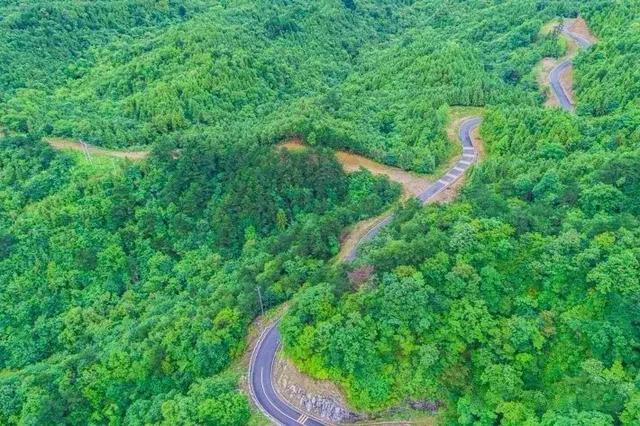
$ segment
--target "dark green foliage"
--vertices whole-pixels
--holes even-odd
[[[443,129],[446,105],[481,106],[504,99],[523,104],[536,103],[537,88],[523,78],[543,55],[559,53],[556,36],[537,37],[540,26],[567,7],[531,1],[490,4],[480,0],[445,2],[437,1],[347,2],[328,0],[320,2],[240,1],[207,7],[189,6],[188,19],[181,19],[177,3],[151,8],[137,20],[141,3],[128,1],[117,19],[105,19],[90,53],[82,49],[90,37],[81,31],[55,32],[79,50],[57,55],[70,64],[66,69],[54,69],[60,77],[47,84],[32,85],[1,102],[2,124],[15,131],[41,131],[47,134],[80,138],[104,146],[148,145],[164,134],[181,143],[203,133],[223,136],[231,127],[272,142],[291,135],[301,135],[312,145],[343,147],[407,169],[430,173],[452,153]],[[38,27],[23,36],[24,43],[43,43]],[[112,33],[130,19],[140,23],[116,38]],[[51,27],[65,26],[70,17],[53,13]],[[109,7],[96,7],[79,13],[112,16]],[[28,69],[50,70],[51,66],[37,67],[25,59]],[[144,36],[136,35],[147,27]]]
[[[53,86],[68,77],[75,78],[83,74],[95,58],[90,49],[124,35],[136,36],[142,34],[151,28],[168,24],[185,18],[188,10],[196,13],[206,9],[205,2],[197,0],[156,2],[147,0],[121,0],[86,2],[72,2],[61,0],[37,0],[26,2],[6,1],[0,2],[2,20],[0,24],[0,54],[3,59],[0,63],[0,91],[6,101],[6,95],[22,88],[42,89]]]
[[[388,232],[375,241],[355,266],[372,265],[376,273],[358,292],[350,292],[346,275],[342,284],[318,284],[300,293],[282,325],[286,351],[310,374],[339,381],[356,407],[375,410],[416,399],[445,401],[445,424],[638,424],[639,418],[640,330],[637,317],[640,310],[640,145],[638,141],[638,93],[631,78],[639,63],[634,54],[640,5],[632,1],[584,10],[599,32],[600,42],[590,51],[582,53],[577,63],[579,115],[525,105],[499,104],[489,109],[481,131],[489,152],[487,161],[476,167],[459,201],[447,206],[417,209],[412,205],[396,217]]]
[[[412,400],[440,400],[448,424],[637,424],[640,417],[639,367],[640,255],[640,110],[638,86],[638,2],[513,0],[275,1],[4,1],[0,2],[0,121],[9,135],[0,139],[0,424],[181,424],[242,425],[250,421],[249,402],[238,390],[235,362],[243,354],[248,325],[259,314],[258,287],[268,308],[296,296],[282,327],[285,349],[307,373],[339,381],[356,407],[375,411]],[[327,261],[337,253],[345,226],[382,212],[399,194],[399,188],[365,170],[346,176],[329,149],[342,147],[409,170],[432,172],[450,158],[451,148],[445,128],[451,106],[487,106],[482,132],[489,156],[472,171],[458,202],[423,208],[413,199],[397,212],[387,232],[367,246],[355,265],[334,266]],[[555,33],[541,37],[540,28],[553,17],[585,15],[601,40],[576,59],[577,116],[544,109],[531,71],[540,58],[564,53]],[[147,161],[133,164],[55,152],[40,140],[43,134],[80,138],[108,147],[146,146],[153,150]],[[272,145],[290,136],[303,137],[311,149],[291,153]]]
[[[200,424],[229,425],[245,424],[249,416],[248,400],[236,390],[237,375],[220,375],[243,350],[247,325],[259,311],[256,286],[261,286],[268,307],[288,298],[338,250],[338,236],[347,223],[380,212],[399,192],[397,188],[362,172],[347,178],[330,152],[313,150],[291,153],[237,140],[237,144],[194,141],[174,159],[169,145],[159,144],[146,164],[122,164],[97,177],[94,168],[75,165],[73,160],[33,138],[17,137],[0,139],[1,179],[0,264],[0,323],[5,331],[0,339],[0,423],[73,423],[125,421],[131,424],[158,423],[176,424],[187,420]],[[358,208],[366,193],[368,205]]]

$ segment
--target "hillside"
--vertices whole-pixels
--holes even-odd
[[[639,57],[624,47],[638,44],[638,11],[620,4],[581,10],[600,38],[594,47],[579,54],[575,64],[578,115],[532,106],[499,105],[489,109],[481,129],[489,158],[475,169],[459,201],[448,205],[421,209],[409,204],[383,235],[371,244],[353,267],[376,271],[359,291],[342,290],[350,285],[347,274],[339,284],[321,283],[298,294],[281,327],[286,351],[306,373],[340,383],[355,408],[376,411],[407,401],[432,400],[444,405],[440,419],[450,424],[636,424],[639,420],[639,330],[637,319],[640,302],[640,208],[640,146],[637,102],[640,92],[634,89],[633,68],[623,64],[639,64]]]
[[[553,37],[538,38],[538,29],[544,21],[570,8],[553,5],[540,9],[533,3],[488,6],[480,2],[454,2],[454,8],[433,0],[410,6],[401,1],[384,5],[374,2],[348,7],[336,0],[311,5],[307,2],[240,1],[193,12],[169,26],[155,25],[140,36],[118,36],[111,42],[91,49],[91,60],[79,60],[66,67],[66,80],[47,87],[20,91],[2,105],[2,123],[11,130],[43,132],[52,136],[80,138],[97,145],[112,147],[151,145],[159,136],[182,146],[204,133],[222,135],[233,127],[269,143],[297,134],[313,144],[346,148],[394,166],[429,174],[451,154],[443,129],[447,117],[442,110],[446,105],[478,106],[508,98],[519,103],[536,103],[537,89],[522,78],[538,59],[559,49]],[[36,29],[24,35],[25,41],[36,44],[42,37]],[[432,17],[422,10],[434,11]]]
[[[283,315],[278,327],[284,353],[305,375],[334,382],[351,408],[374,420],[411,413],[442,424],[631,425],[640,423],[640,156],[639,1],[449,0],[244,0],[211,2],[202,0],[32,1],[0,0],[0,407],[0,424],[263,425],[269,414],[247,393],[249,348],[257,338],[249,330]],[[545,88],[538,85],[538,65],[545,58],[563,59],[569,51],[553,23],[583,17],[598,42],[572,56],[575,112],[545,106]],[[472,157],[459,172],[462,182],[446,203],[422,205],[385,176],[412,177],[425,188],[441,179],[465,154]],[[349,230],[368,229],[383,213],[390,223],[370,240],[348,242],[359,247],[354,262],[340,262]],[[483,147],[462,148],[452,136],[451,121],[476,116]],[[317,424],[304,411],[292,424]],[[286,150],[279,145],[294,139],[306,148]],[[353,164],[375,166],[376,175]],[[476,149],[486,150],[476,164]]]

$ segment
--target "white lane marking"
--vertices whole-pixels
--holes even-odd
[[[463,146],[463,151],[467,151],[468,153],[468,151],[475,152],[475,151],[474,147],[469,147],[465,146],[464,148]]]
[[[456,167],[453,168],[453,170],[457,170],[461,172],[463,172],[465,169],[461,167],[456,166]]]
[[[259,410],[268,418],[275,424],[279,426],[284,426],[269,413],[261,402],[257,399],[256,392],[254,383],[255,367],[255,363],[263,343],[267,335],[273,328],[277,322],[278,319],[276,317],[276,321],[269,326],[261,333],[255,346],[252,353],[250,366],[249,373],[249,387],[251,396]]]
[[[473,162],[466,160],[460,160],[458,164],[470,165]]]
[[[276,405],[273,402],[269,397],[265,389],[264,382],[264,369],[265,368],[261,367],[260,372],[260,383],[263,393],[269,404],[284,416],[289,419],[294,421],[295,422],[296,420],[285,413]]]
[[[466,153],[464,154],[463,154],[461,158],[463,159],[467,159],[471,160],[475,158],[475,155],[470,153]]]
[[[303,425],[307,421],[309,417],[304,414],[301,414],[297,421]]]
[[[273,382],[270,382],[271,388],[275,395],[276,395],[280,398],[280,402],[282,402],[292,410],[293,412],[298,413],[298,408],[294,407],[287,399],[283,397],[273,385]],[[275,353],[271,361],[271,371],[273,371],[276,358]],[[276,354],[282,344],[279,341],[276,350]],[[309,419],[310,416],[303,413],[300,414],[306,416],[305,421]],[[319,422],[317,423],[323,424],[318,418],[313,418]],[[302,425],[304,426],[304,422]]]

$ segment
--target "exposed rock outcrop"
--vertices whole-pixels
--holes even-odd
[[[362,419],[362,416],[349,410],[338,388],[330,382],[313,380],[302,374],[287,360],[278,355],[274,368],[274,383],[277,391],[285,400],[294,406],[320,419],[330,423],[349,423]]]

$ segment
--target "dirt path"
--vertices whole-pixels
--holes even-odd
[[[336,157],[341,164],[345,172],[349,173],[357,171],[362,167],[375,175],[382,175],[387,176],[390,180],[398,183],[402,185],[403,193],[403,198],[407,199],[412,196],[416,196],[423,192],[432,182],[433,180],[427,176],[405,171],[398,168],[385,165],[374,161],[363,156],[339,150],[336,153]],[[307,148],[300,139],[292,139],[277,145],[290,150],[301,150]]]
[[[385,175],[389,180],[402,184],[402,201],[423,193],[432,184],[433,179],[376,162],[363,156],[343,151],[336,151],[336,157],[341,164],[345,172],[349,173],[357,171],[363,168],[376,175]],[[381,215],[358,222],[345,230],[341,237],[340,251],[336,257],[338,261],[343,261],[365,235],[382,219],[390,214],[388,210]],[[292,139],[277,145],[292,151],[307,149],[305,144],[299,139]],[[449,138],[455,143],[455,129]]]
[[[278,356],[280,341],[276,322],[265,331],[252,351],[249,375],[250,395],[260,410],[273,420],[285,424],[320,425],[352,420],[357,420],[361,416],[350,411],[342,392],[334,383],[308,378],[294,367],[289,361]],[[464,116],[469,110],[460,109],[451,115],[448,131],[449,137],[456,139],[461,154],[448,164],[437,181],[432,183],[417,197],[424,205],[437,199],[444,201],[451,199],[457,194],[455,189],[447,195],[441,195],[449,186],[463,178],[464,174],[485,152],[477,131],[483,117],[476,115]],[[377,234],[394,217],[391,211],[380,216],[355,224],[347,239],[343,241],[340,254],[336,257],[337,261],[350,261],[355,257],[359,243]],[[285,149],[298,150],[306,148],[298,141],[289,141],[281,145]],[[436,422],[434,416],[426,415],[415,424],[431,424]],[[356,156],[358,168],[369,165],[370,160]],[[402,422],[402,424],[409,424],[414,422]]]
[[[116,158],[127,159],[134,161],[140,161],[146,159],[149,154],[149,151],[139,151],[113,150],[101,148],[78,141],[60,138],[48,138],[44,140],[55,149],[62,150],[72,150],[77,151],[91,155]]]
[[[367,233],[373,229],[378,223],[390,215],[392,211],[385,211],[385,212],[375,217],[364,220],[357,223],[346,229],[341,236],[341,241],[340,250],[336,257],[336,261],[340,262],[345,260]]]
[[[337,261],[345,261],[364,237],[368,233],[382,221],[390,215],[391,211],[386,211],[380,215],[357,223],[351,227],[346,229],[341,238],[341,245],[340,250],[336,258]],[[440,174],[444,174],[444,170],[450,169],[459,160],[462,153],[459,145],[458,136],[462,122],[470,116],[483,114],[483,108],[459,107],[451,108],[449,121],[446,132],[449,140],[456,148],[459,154],[455,155],[443,166]],[[462,177],[443,190],[432,198],[432,202],[442,203],[449,202],[456,198],[464,183],[464,175]],[[478,159],[481,160],[485,155],[485,151],[483,142],[479,135],[479,130],[476,128],[471,134],[473,143],[478,153]],[[405,194],[418,195],[422,193],[424,189],[417,194],[410,191],[407,187],[403,186],[405,189]],[[367,160],[360,163],[363,167],[367,168],[368,162],[375,163],[363,157],[359,157]],[[434,179],[429,179],[428,183],[424,188],[428,187]]]
[[[575,39],[564,33],[561,33],[567,44],[567,54],[563,57],[558,59],[554,58],[544,58],[537,66],[536,80],[545,93],[546,97],[545,106],[550,107],[559,107],[560,103],[552,91],[549,76],[553,69],[566,60],[572,59],[577,53],[580,47]],[[597,38],[589,31],[586,21],[582,18],[577,18],[564,20],[564,28],[568,31],[581,37],[592,44],[597,42]],[[575,98],[573,90],[573,67],[569,67],[560,75],[560,82],[571,103],[575,106]],[[546,24],[540,34],[545,34],[554,30],[554,28],[561,24],[561,20]]]

